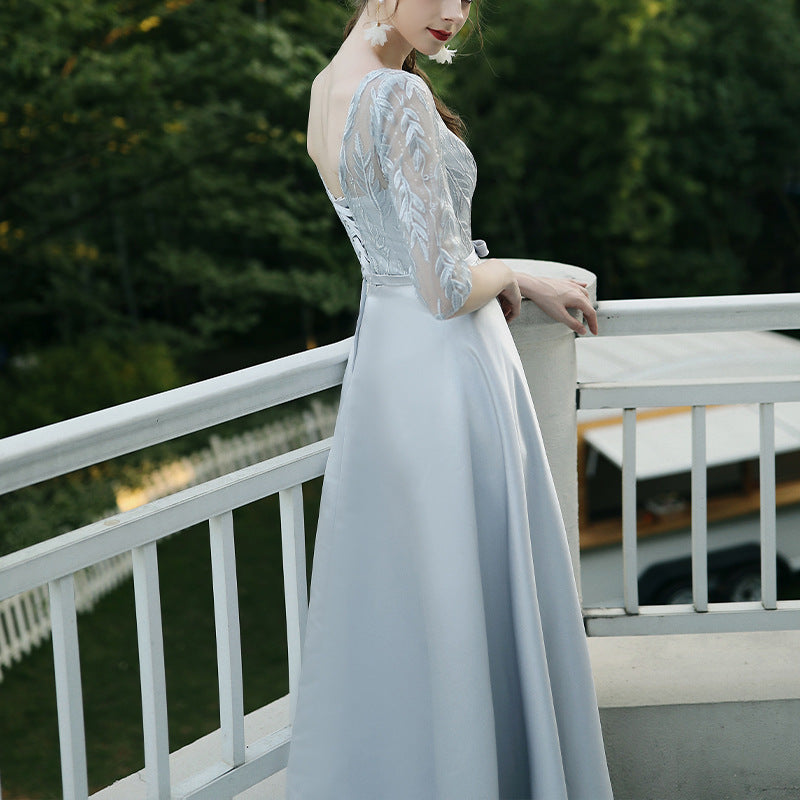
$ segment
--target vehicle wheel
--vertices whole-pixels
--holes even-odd
[[[693,592],[690,580],[678,580],[661,587],[656,593],[653,602],[658,605],[675,604],[689,604],[693,603]]]
[[[761,580],[760,569],[753,567],[744,567],[732,572],[725,581],[726,589],[726,599],[732,602],[753,602],[761,600]]]

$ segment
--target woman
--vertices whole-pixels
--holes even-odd
[[[287,778],[289,800],[607,800],[611,794],[583,627],[563,526],[528,388],[506,323],[518,315],[522,293],[582,334],[586,330],[566,309],[580,308],[594,333],[597,321],[584,286],[572,281],[538,280],[513,272],[499,259],[480,260],[485,244],[471,241],[470,204],[476,180],[475,161],[459,135],[461,121],[436,98],[416,65],[417,53],[448,62],[454,53],[445,44],[464,24],[471,8],[467,0],[360,0],[339,51],[312,84],[307,147],[359,258],[364,278],[361,307],[344,380],[336,429],[325,476],[314,557],[309,612]]]

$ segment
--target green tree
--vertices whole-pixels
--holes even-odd
[[[712,0],[533,0],[493,9],[487,20],[485,56],[457,72],[454,93],[468,120],[480,174],[474,209],[475,234],[486,238],[496,255],[513,254],[577,263],[598,272],[603,296],[617,297],[800,289],[797,267],[800,250],[800,206],[795,195],[787,194],[787,175],[800,164],[800,26],[792,0],[731,0],[723,10]]]
[[[8,0],[0,8],[0,146],[3,166],[0,185],[0,382],[19,393],[36,384],[32,373],[17,374],[18,364],[48,363],[66,347],[80,353],[89,341],[101,340],[113,349],[130,339],[165,347],[177,376],[232,369],[231,348],[248,344],[250,362],[299,348],[331,319],[331,336],[344,336],[357,307],[358,265],[304,148],[310,81],[338,46],[347,8],[327,0]],[[461,42],[455,65],[439,68],[423,59],[435,82],[467,118],[480,173],[474,208],[474,234],[488,240],[494,255],[525,255],[578,263],[599,272],[604,297],[798,289],[800,124],[800,33],[796,0],[730,0],[723,15],[711,0],[519,0],[505,5],[482,3],[487,23],[483,54],[462,58],[475,45]],[[91,382],[82,388],[89,410],[101,394]],[[151,390],[152,384],[126,385],[131,397]]]
[[[134,327],[141,336],[165,340],[182,352],[203,352],[277,318],[287,322],[305,305],[330,315],[356,307],[354,258],[332,233],[338,225],[305,152],[305,122],[310,81],[326,59],[308,35],[296,35],[306,13],[331,40],[341,24],[342,9],[313,0],[274,12],[263,2],[169,0],[162,2],[11,0],[0,8],[0,86],[0,138],[6,169],[0,181],[0,248],[4,284],[0,339],[10,349],[76,342],[85,335],[113,337]]]

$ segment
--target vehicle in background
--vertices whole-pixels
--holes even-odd
[[[691,409],[687,408],[642,409],[637,415],[637,568],[641,604],[691,603]],[[733,405],[708,408],[706,416],[707,450],[708,585],[710,602],[760,600],[759,407]],[[776,333],[729,333],[617,337],[578,340],[578,382],[626,380],[756,377],[800,374],[800,340]],[[621,505],[622,411],[578,411],[580,540],[582,596],[585,607],[619,606],[622,602]],[[778,593],[784,592],[800,569],[800,403],[775,404]]]

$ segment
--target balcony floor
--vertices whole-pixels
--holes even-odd
[[[665,635],[590,638],[589,644],[615,800],[796,800],[800,795],[800,762],[797,757],[800,728],[800,631]]]
[[[797,759],[800,725],[800,631],[665,635],[590,638],[589,644],[610,769],[616,800],[785,800],[796,800],[800,793],[800,763]],[[218,762],[220,739],[216,731],[171,756],[173,786],[200,770],[223,769]],[[246,737],[249,742],[289,724],[289,699],[285,697],[247,716]],[[92,796],[98,800],[142,800],[146,796],[142,773],[135,774]],[[242,800],[285,800],[285,770],[281,771],[268,780],[236,796]]]

